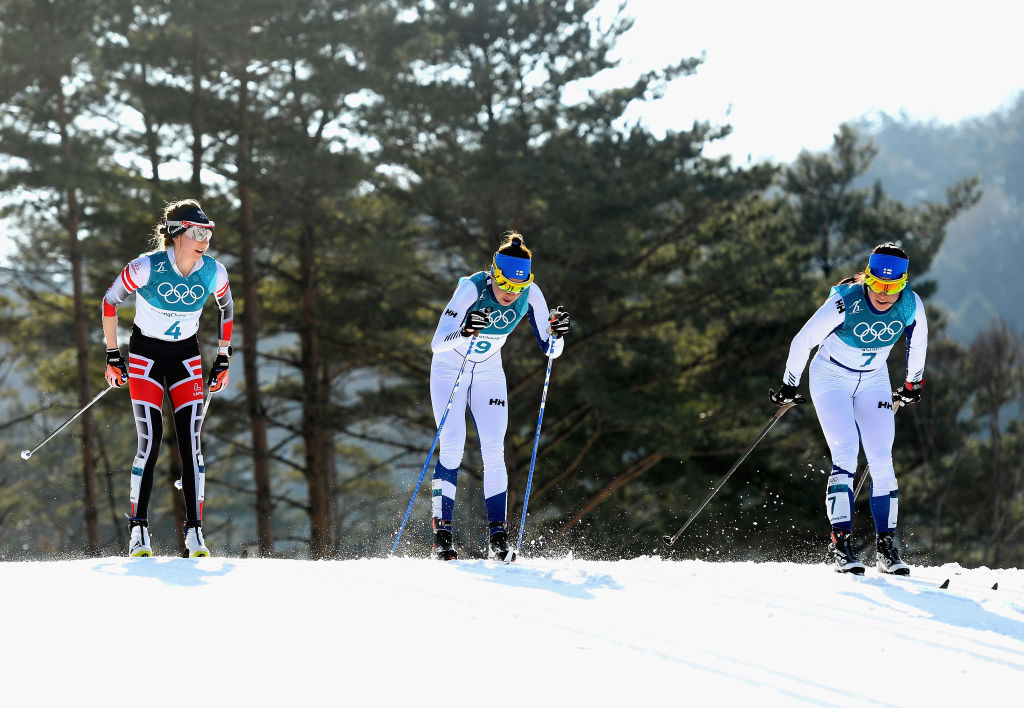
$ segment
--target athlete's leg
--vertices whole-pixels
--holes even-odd
[[[138,437],[138,447],[131,471],[130,496],[132,518],[144,519],[148,517],[148,507],[154,479],[154,471],[159,451],[163,431],[161,407],[165,392],[162,384],[158,382],[159,371],[154,371],[156,363],[153,359],[129,349],[129,389]]]
[[[809,368],[809,386],[818,419],[830,451],[832,466],[826,489],[826,513],[833,528],[852,530],[853,482],[860,447],[852,397],[858,381],[858,374],[847,372],[815,356]]]
[[[895,428],[891,389],[887,370],[882,369],[865,378],[854,399],[854,408],[871,477],[871,487],[870,506],[877,532],[882,533],[896,529],[898,513],[898,487],[892,457]]]
[[[458,470],[464,453],[466,433],[465,413],[468,389],[471,385],[473,364],[467,363],[440,435],[439,443],[440,449],[432,480],[432,517],[448,522],[452,521],[457,487]],[[435,357],[431,366],[430,386],[432,406],[436,425],[440,425],[459,372],[458,368],[450,362]]]
[[[200,431],[202,423],[203,382],[200,356],[198,350],[193,354],[186,354],[186,358],[169,363],[166,381],[172,407],[178,450],[182,465],[182,489],[185,503],[186,523],[194,525],[202,520],[205,480],[205,471],[200,442]],[[176,356],[181,356],[180,350]]]
[[[482,371],[478,369],[475,375],[469,402],[480,442],[483,465],[483,491],[489,524],[505,523],[506,519],[508,477],[504,456],[504,442],[508,420],[508,407],[506,378],[499,360]]]

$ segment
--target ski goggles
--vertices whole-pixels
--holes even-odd
[[[907,283],[907,272],[897,279],[890,280],[879,278],[873,274],[869,266],[865,271],[865,285],[874,292],[880,294],[894,294],[898,293],[904,289]]]
[[[896,294],[906,287],[909,262],[908,259],[893,255],[881,253],[874,253],[869,256],[868,266],[865,271],[865,284],[873,291],[880,294]]]
[[[491,275],[496,286],[507,293],[520,293],[533,282],[534,277],[530,270],[530,260],[496,254],[492,263]],[[505,272],[510,272],[520,277],[515,280],[510,279]]]
[[[172,236],[175,237],[183,234],[196,241],[201,242],[208,241],[212,236],[215,225],[215,223],[211,221],[204,223],[184,220],[182,221],[175,221],[167,220],[165,224]],[[172,234],[171,229],[178,230]]]

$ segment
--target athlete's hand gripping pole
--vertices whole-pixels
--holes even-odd
[[[524,498],[522,515],[519,530],[518,540],[515,548],[516,553],[521,552],[530,493],[541,428],[549,385],[553,358],[554,344],[556,337],[552,336],[549,341],[547,356],[547,368],[544,383],[530,465],[526,490]],[[568,322],[568,315],[565,320]]]
[[[31,450],[23,450],[20,457],[24,460],[28,460],[38,450],[67,427],[83,413],[93,405],[101,398],[115,387],[109,386],[100,392],[88,403],[80,409],[70,418],[55,430],[35,447]]]
[[[705,507],[738,467],[747,457],[754,448],[768,433],[771,429],[788,410],[802,402],[797,398],[781,405],[776,412],[753,441],[706,498],[675,535],[664,535],[663,539],[666,544],[671,546]]]
[[[444,425],[449,413],[464,372],[468,358],[474,346],[478,335],[474,333],[470,336],[468,348],[451,392],[444,412],[435,435],[429,452],[398,531],[389,556],[393,556],[397,548],[418,492],[424,478]]]

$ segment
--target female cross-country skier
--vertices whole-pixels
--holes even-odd
[[[871,474],[870,508],[876,527],[876,565],[880,572],[907,575],[911,569],[902,561],[894,541],[898,507],[898,492],[892,457],[895,430],[893,402],[908,406],[921,400],[928,336],[927,323],[922,299],[907,286],[909,260],[903,249],[891,242],[874,247],[865,270],[833,287],[826,302],[814,313],[792,341],[782,387],[769,395],[775,405],[804,400],[796,389],[812,348],[820,345],[810,365],[809,387],[817,415],[828,445],[833,464],[826,491],[826,512],[832,527],[829,557],[836,571],[863,574],[865,567],[855,554],[851,540],[854,478],[861,443]],[[906,384],[893,393],[885,359],[902,334],[906,339]]]
[[[190,557],[209,556],[202,532],[205,471],[200,442],[204,393],[198,335],[199,316],[208,298],[213,295],[220,310],[218,353],[207,382],[212,393],[227,387],[233,316],[233,302],[225,266],[206,254],[215,227],[195,199],[187,199],[168,204],[150,245],[155,249],[128,263],[103,298],[102,326],[106,343],[106,377],[109,384],[118,387],[128,384],[138,435],[138,450],[132,466],[130,481],[129,556],[150,556],[152,552],[147,515],[154,478],[154,471],[163,432],[162,402],[169,395],[183,472],[182,479],[186,519],[184,526],[185,545]],[[117,318],[115,309],[132,293],[136,293],[136,309],[126,366],[116,339]]]
[[[483,488],[489,527],[488,558],[506,561],[515,560],[515,549],[509,549],[506,518],[507,476],[503,448],[508,419],[506,382],[500,351],[508,336],[527,315],[541,350],[553,357],[560,357],[570,325],[569,314],[560,307],[550,311],[531,270],[532,254],[519,233],[507,231],[489,269],[461,279],[451,299],[443,309],[431,345],[433,353],[430,379],[431,399],[436,422],[439,426],[464,361],[465,369],[440,436],[440,451],[432,482],[433,551],[436,557],[446,561],[458,557],[453,545],[452,522],[459,466],[462,460],[466,434],[465,410],[467,403],[478,433],[483,463]]]

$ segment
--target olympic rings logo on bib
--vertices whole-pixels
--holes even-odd
[[[205,288],[198,284],[190,287],[186,284],[181,283],[174,285],[164,282],[157,285],[157,293],[169,304],[175,304],[180,303],[185,306],[196,304],[206,293]]]
[[[854,335],[864,343],[878,342],[884,344],[894,341],[901,333],[904,326],[902,322],[898,321],[887,323],[875,323],[870,325],[865,322],[861,322],[854,326],[853,331]]]
[[[490,318],[490,325],[495,327],[500,330],[508,327],[514,324],[517,320],[517,315],[515,311],[511,309],[500,311],[493,311],[489,314]]]

